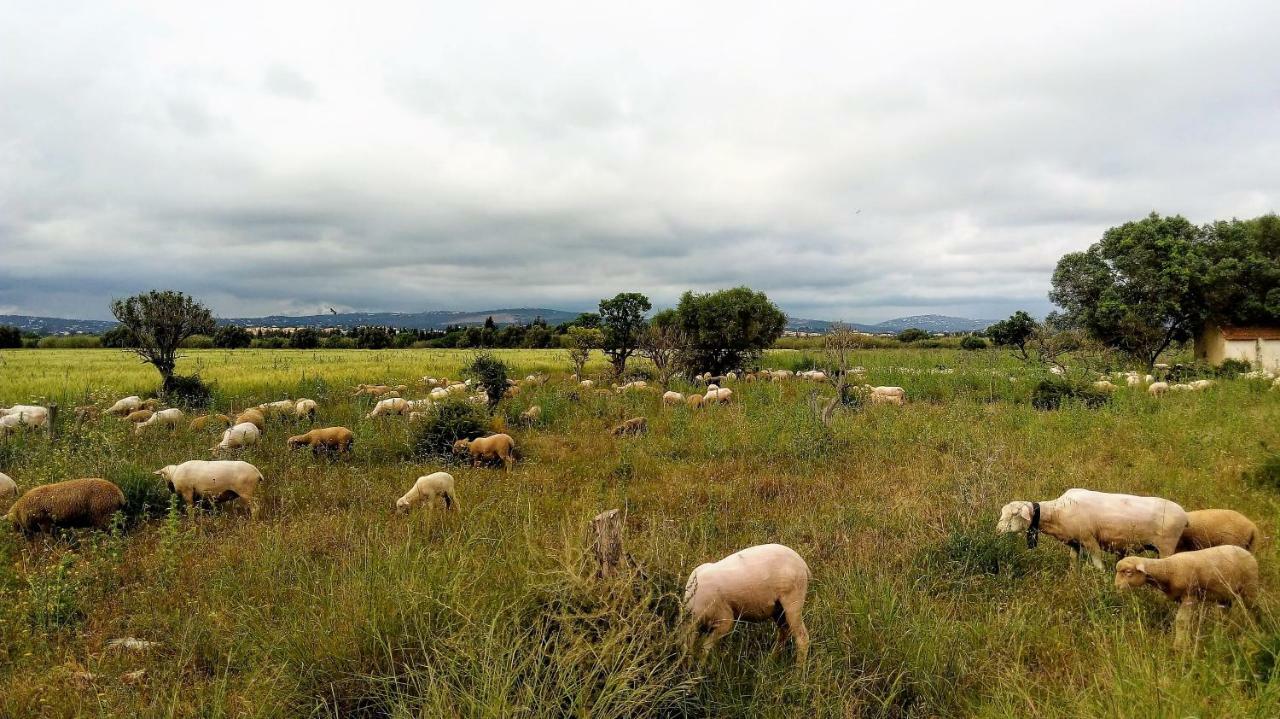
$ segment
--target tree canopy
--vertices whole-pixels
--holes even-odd
[[[647,327],[645,315],[651,308],[651,303],[647,297],[639,293],[620,293],[610,299],[602,299],[599,304],[599,312],[603,337],[601,348],[609,358],[617,377],[622,377],[627,360],[638,349],[643,334]]]
[[[675,319],[688,344],[687,361],[694,372],[709,371],[716,374],[743,367],[745,363],[752,361],[782,335],[787,316],[764,294],[743,286],[704,294],[684,292],[675,311]]]
[[[181,292],[153,290],[149,292],[113,301],[111,306],[114,317],[134,336],[137,344],[131,349],[159,371],[167,390],[173,379],[178,350],[183,340],[197,334],[212,334],[216,325],[210,310],[193,298]]]
[[[1027,312],[1020,310],[1006,319],[995,323],[987,328],[986,333],[995,345],[1014,347],[1023,359],[1028,359],[1027,345],[1037,330],[1037,323]]]

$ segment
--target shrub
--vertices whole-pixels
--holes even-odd
[[[212,400],[212,392],[210,387],[200,379],[198,375],[185,376],[179,375],[173,375],[166,379],[162,389],[163,398],[170,404],[184,406],[190,408],[201,408],[209,406]]]
[[[502,398],[508,386],[508,366],[491,353],[487,352],[480,352],[474,355],[470,363],[463,368],[463,374],[471,378],[484,387],[490,408],[496,407]]]
[[[362,326],[355,329],[354,334],[356,345],[359,349],[385,349],[391,346],[393,336],[392,331],[384,327]]]
[[[215,347],[213,338],[208,335],[198,334],[186,338],[179,346],[188,349],[211,349]]]
[[[1065,400],[1077,401],[1092,409],[1107,403],[1110,399],[1110,395],[1103,391],[1095,389],[1091,386],[1062,377],[1053,376],[1041,380],[1033,392],[1031,402],[1033,407],[1042,410],[1057,410]]]
[[[960,348],[966,350],[979,350],[986,349],[988,346],[987,342],[982,338],[975,335],[967,335],[960,341]]]
[[[909,343],[930,338],[932,334],[922,329],[913,327],[905,329],[896,335],[896,339],[902,343]]]
[[[1249,482],[1256,486],[1280,491],[1280,453],[1273,453],[1266,457],[1259,466],[1247,475]]]
[[[22,337],[21,332],[18,327],[7,325],[0,325],[0,349],[22,348]]]
[[[487,418],[484,412],[473,404],[463,399],[455,399],[435,403],[428,412],[426,418],[417,424],[413,440],[413,450],[415,455],[422,458],[445,456],[450,455],[453,443],[459,439],[468,439],[485,434],[487,426]]]
[[[265,337],[261,338],[254,338],[251,343],[250,347],[257,349],[282,349],[287,346],[287,342],[285,338],[281,337]]]
[[[225,325],[218,328],[213,336],[214,347],[226,349],[237,349],[250,347],[253,339],[249,332],[242,327],[231,325]]]
[[[37,347],[44,349],[74,349],[97,348],[102,346],[100,338],[93,335],[69,335],[67,336],[50,336],[42,338],[38,341]]]
[[[340,335],[332,335],[324,340],[323,344],[326,349],[355,349],[357,345],[354,339]]]
[[[1249,361],[1234,358],[1230,358],[1223,361],[1217,368],[1217,374],[1221,377],[1234,377],[1239,374],[1249,372],[1252,366]]]
[[[292,349],[314,349],[320,346],[320,336],[317,330],[313,328],[305,327],[293,332],[288,339],[288,346]]]

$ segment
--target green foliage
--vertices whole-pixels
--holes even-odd
[[[603,341],[603,334],[599,329],[582,326],[571,326],[563,337],[563,342],[574,369],[574,373],[580,376],[584,375],[584,369],[593,349],[598,349]]]
[[[357,349],[356,341],[351,338],[338,335],[333,335],[326,338],[323,342],[325,349]]]
[[[305,350],[319,348],[321,339],[319,333],[315,328],[305,327],[292,332],[289,336],[288,341],[288,347],[292,349],[301,349]]]
[[[353,331],[353,337],[358,349],[385,349],[391,346],[393,335],[392,331],[385,327],[367,326],[360,326]]]
[[[0,325],[0,349],[22,348],[22,336],[21,332],[17,327],[8,325]]]
[[[1041,410],[1058,410],[1064,402],[1069,400],[1078,402],[1091,409],[1097,408],[1110,401],[1111,395],[1104,391],[1095,389],[1088,384],[1059,376],[1051,376],[1040,380],[1033,392],[1031,400],[1032,406]]]
[[[203,334],[197,334],[187,338],[182,342],[180,346],[185,349],[210,349],[214,348],[214,342],[211,336]]]
[[[1207,258],[1208,270],[1202,279],[1208,313],[1215,321],[1229,325],[1273,324],[1280,321],[1280,216],[1269,214],[1254,219],[1219,221],[1203,228],[1203,248]]]
[[[481,385],[486,393],[489,409],[497,407],[508,387],[509,370],[506,364],[500,360],[492,352],[478,352],[463,369],[464,376],[469,377]]]
[[[1037,331],[1038,324],[1027,312],[1019,310],[1006,319],[995,323],[987,328],[986,333],[996,345],[1016,348],[1023,360],[1028,359],[1027,345]]]
[[[415,423],[412,445],[415,456],[425,459],[451,456],[453,443],[460,439],[469,439],[484,435],[487,428],[487,417],[482,410],[464,399],[453,399],[435,403],[426,414],[426,418]]]
[[[217,328],[213,336],[214,347],[225,349],[240,349],[250,347],[253,337],[245,328],[235,325],[224,325]]]
[[[168,290],[162,291],[153,290],[147,293],[113,301],[111,306],[114,317],[137,339],[138,346],[133,350],[147,362],[152,364],[166,381],[173,375],[179,347],[184,340],[196,334],[212,334],[216,328],[211,311],[194,299],[180,292]]]
[[[987,348],[988,346],[987,342],[982,338],[975,335],[968,335],[961,339],[960,348],[966,350],[982,350]]]
[[[896,339],[900,342],[906,344],[928,339],[932,336],[931,333],[919,328],[907,328],[896,334]]]
[[[49,336],[40,339],[37,346],[42,349],[90,349],[97,348],[102,346],[100,338],[93,335],[82,335]]]
[[[1280,453],[1270,453],[1246,476],[1250,483],[1255,486],[1277,491],[1280,491]]]
[[[1234,358],[1228,358],[1217,366],[1217,374],[1222,377],[1233,377],[1250,371],[1252,367],[1251,363],[1246,360]]]
[[[212,389],[197,375],[186,376],[174,374],[165,379],[162,389],[162,395],[166,402],[172,405],[190,408],[203,408],[209,406],[212,401]]]
[[[623,377],[628,359],[637,349],[647,325],[644,315],[651,309],[651,302],[641,293],[620,293],[610,299],[602,299],[599,304],[599,310],[602,332],[601,348],[609,358],[616,377]]]
[[[63,554],[55,564],[31,575],[29,579],[29,617],[32,624],[38,629],[47,631],[74,626],[83,620],[84,614],[79,602],[80,583],[76,565],[76,555],[69,552]]]
[[[127,465],[106,474],[105,478],[119,486],[126,499],[124,510],[125,519],[130,524],[145,520],[164,516],[173,495],[168,491],[164,479],[154,474],[154,469],[141,468],[134,465]]]
[[[693,373],[710,372],[717,375],[743,367],[752,362],[782,335],[787,316],[762,292],[756,292],[745,286],[706,294],[684,293],[676,309],[676,320],[688,345],[686,352],[687,363]]]

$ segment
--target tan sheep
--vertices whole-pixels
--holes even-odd
[[[123,418],[125,422],[136,424],[140,424],[149,420],[155,412],[149,409],[141,409],[132,412]]]
[[[251,446],[256,445],[261,435],[260,429],[255,425],[249,422],[244,422],[233,426],[225,430],[219,443],[210,448],[210,451],[216,454],[223,451],[241,449]]]
[[[287,445],[291,450],[304,446],[309,446],[314,453],[329,451],[350,453],[354,442],[354,433],[346,427],[336,426],[311,430],[306,433],[288,438]]]
[[[391,388],[385,385],[373,385],[359,384],[355,392],[352,396],[356,397],[364,395],[365,396],[377,397],[391,391]]]
[[[114,484],[101,478],[87,478],[70,480],[36,487],[23,494],[10,508],[6,517],[27,536],[40,532],[50,532],[56,528],[71,528],[88,527],[102,529],[109,525],[113,514],[123,509],[125,502],[123,492]]]
[[[1257,526],[1243,514],[1230,509],[1207,509],[1187,512],[1188,522],[1177,545],[1177,552],[1193,551],[1212,547],[1231,545],[1241,547],[1252,552],[1257,545],[1260,535]]]
[[[515,459],[515,440],[507,434],[495,434],[490,436],[471,440],[461,439],[455,442],[452,449],[455,454],[469,454],[472,468],[484,462],[490,462],[501,461],[509,471]]]
[[[169,491],[180,495],[187,505],[188,512],[193,512],[197,499],[206,499],[216,503],[239,499],[248,504],[251,517],[256,517],[259,509],[255,494],[264,478],[258,468],[247,462],[235,460],[190,460],[178,465],[169,465],[153,473],[165,478]]]
[[[685,402],[685,396],[679,392],[671,391],[665,391],[661,398],[664,405],[672,406],[681,404]]]
[[[308,421],[315,421],[318,408],[318,404],[313,400],[304,398],[296,401],[294,408],[294,417],[297,419],[304,419]]]
[[[802,616],[810,574],[807,564],[794,550],[779,544],[767,544],[747,548],[714,563],[703,564],[694,569],[687,581],[683,603],[690,622],[690,644],[702,636],[701,654],[705,655],[715,643],[729,633],[737,622],[775,621],[778,628],[776,649],[781,649],[789,639],[794,639],[798,661],[803,661],[808,652],[809,636]]]
[[[77,422],[82,423],[92,421],[99,419],[101,412],[97,406],[91,405],[76,406],[74,410],[74,415]]]
[[[260,432],[265,431],[266,424],[265,415],[256,409],[248,409],[236,416],[233,426],[247,423],[252,424],[257,427]]]
[[[520,417],[522,422],[527,425],[531,425],[535,424],[540,420],[542,411],[540,405],[532,405],[522,413]]]
[[[614,436],[634,436],[647,432],[647,419],[644,417],[636,417],[626,420],[610,429],[609,433]]]
[[[1169,391],[1170,385],[1166,382],[1161,381],[1152,383],[1147,387],[1147,392],[1153,396],[1160,396]]]
[[[1229,606],[1238,598],[1245,606],[1252,606],[1257,593],[1259,577],[1257,561],[1250,552],[1238,546],[1227,545],[1176,554],[1162,559],[1126,556],[1116,564],[1115,584],[1118,589],[1131,589],[1150,584],[1180,605],[1175,623],[1176,630],[1175,644],[1184,645],[1189,640],[1193,611],[1200,602],[1209,601]]]
[[[6,474],[0,472],[0,506],[7,509],[13,501],[17,499],[18,493],[18,488],[16,482]]]
[[[135,426],[135,434],[141,435],[146,427],[166,427],[172,432],[176,431],[185,416],[181,409],[173,408],[155,411],[150,418],[143,422],[139,423]]]
[[[446,510],[459,510],[460,507],[456,498],[455,481],[451,474],[444,472],[436,472],[418,478],[415,483],[396,503],[396,512],[401,513],[406,513],[414,506],[422,502],[432,507],[438,497]]]
[[[107,414],[119,416],[125,416],[137,410],[142,408],[142,399],[138,396],[129,396],[119,400],[106,410]]]
[[[202,431],[211,427],[224,428],[232,425],[231,420],[226,414],[211,414],[195,417],[189,424],[188,429],[191,431]]]
[[[703,406],[705,401],[703,395],[697,394],[691,394],[686,400],[687,406],[691,409],[697,409]]]

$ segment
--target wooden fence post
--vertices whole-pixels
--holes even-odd
[[[596,578],[616,576],[624,557],[622,517],[618,508],[603,511],[591,520],[592,548],[597,564]]]
[[[48,417],[47,433],[50,440],[56,440],[56,425],[58,414],[58,403],[51,403],[48,407],[49,412]]]

